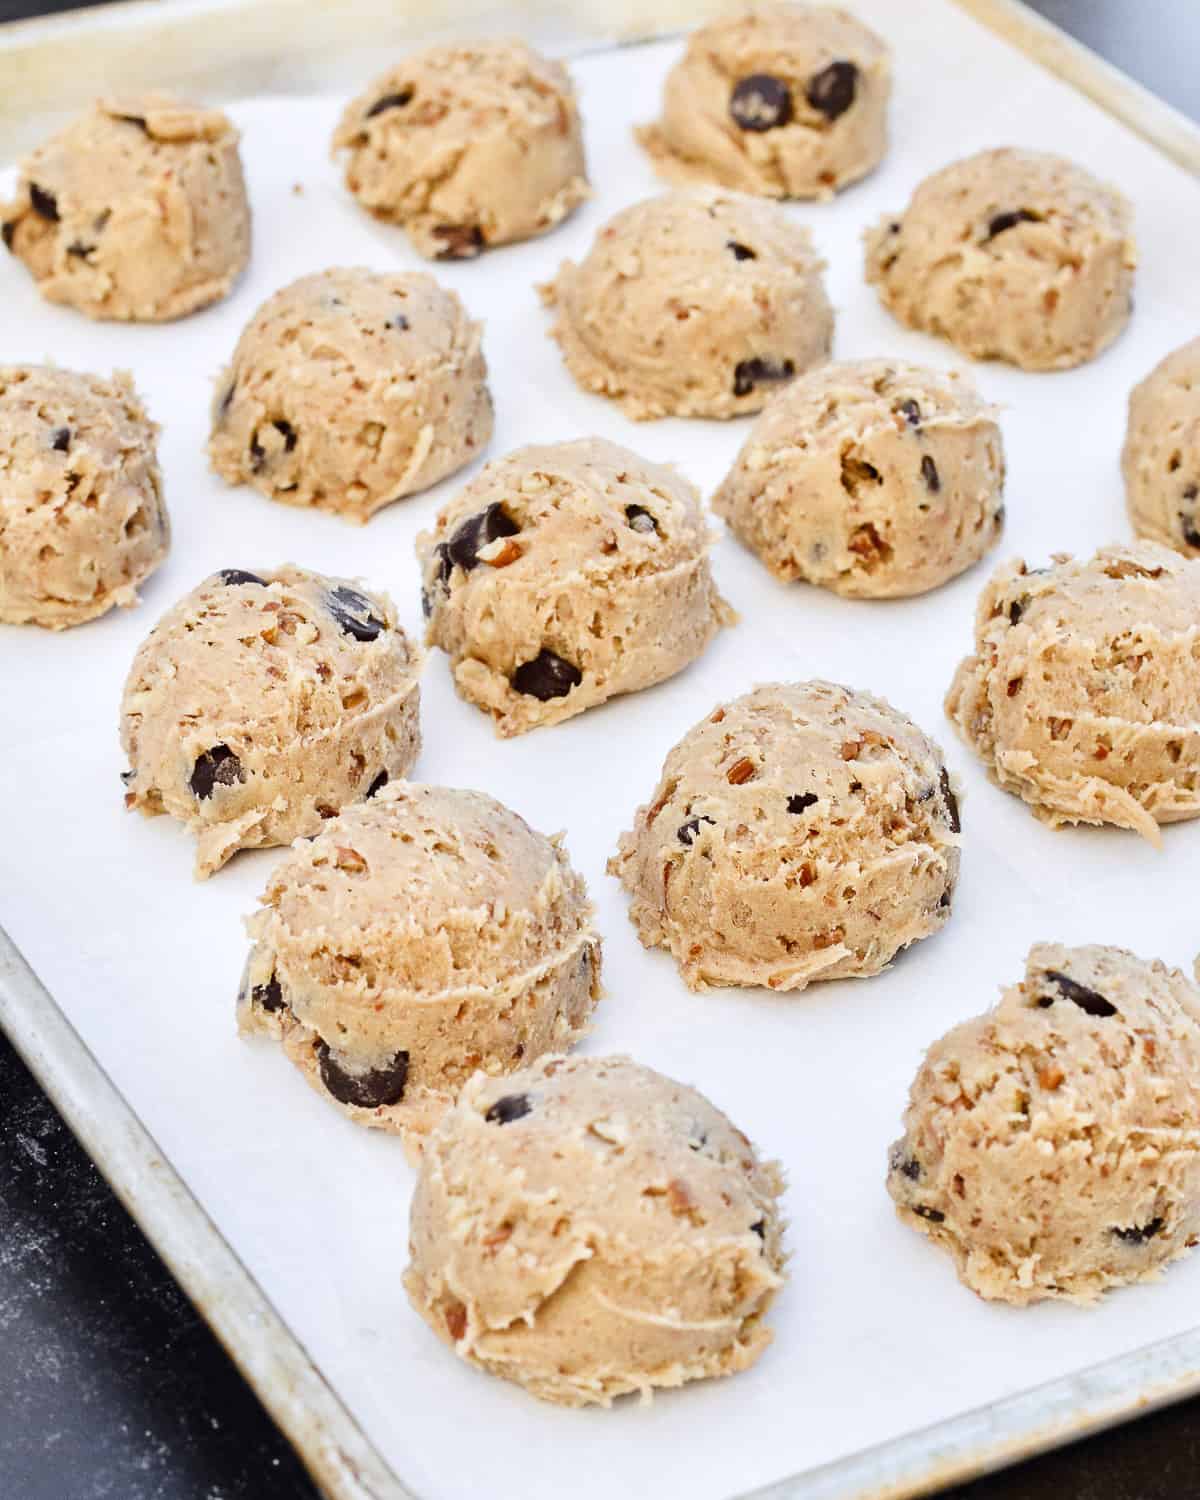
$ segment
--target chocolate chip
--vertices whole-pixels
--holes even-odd
[[[986,239],[990,240],[1023,222],[1042,222],[1042,215],[1023,209],[999,213],[990,220]]]
[[[918,1181],[923,1173],[919,1162],[915,1157],[901,1157],[895,1164],[895,1170],[910,1181]]]
[[[485,243],[482,231],[478,225],[462,225],[443,224],[435,226],[434,234],[443,242],[435,257],[439,260],[451,260],[475,258],[482,252]]]
[[[451,566],[456,565],[468,573],[478,565],[478,552],[495,539],[513,536],[521,529],[505,512],[501,503],[497,502],[488,506],[485,510],[467,518],[454,531],[445,545],[444,562],[448,578]]]
[[[239,758],[226,744],[218,744],[200,755],[196,760],[189,782],[190,789],[198,799],[206,800],[211,797],[216,786],[230,786],[244,781],[245,777]]]
[[[750,1225],[750,1230],[757,1235],[765,1244],[766,1230],[765,1219],[761,1219]]]
[[[791,814],[800,814],[817,803],[818,799],[817,795],[812,793],[790,795],[787,804],[787,811]]]
[[[701,824],[706,823],[715,827],[715,820],[705,815],[701,815],[690,819],[681,825],[677,831],[678,840],[686,846],[690,847],[699,833]]]
[[[944,1222],[945,1214],[938,1210],[921,1205],[913,1205],[912,1210],[916,1215],[934,1223],[940,1223]]]
[[[97,247],[93,244],[87,244],[77,240],[68,245],[66,253],[70,256],[77,258],[85,258],[94,252]]]
[[[283,419],[275,419],[272,424],[284,439],[284,452],[289,453],[294,450],[297,442],[297,436],[295,430],[289,422]]]
[[[939,778],[939,786],[948,816],[951,831],[956,834],[961,832],[961,827],[959,809],[956,797],[951,786],[948,770],[943,766]]]
[[[16,225],[15,221],[7,220],[0,223],[0,238],[3,242],[5,248],[11,251],[14,240]]]
[[[128,786],[133,782],[137,774],[136,769],[130,769],[119,773],[122,784]]]
[[[388,1065],[359,1074],[346,1071],[336,1060],[333,1053],[323,1040],[317,1043],[320,1077],[327,1091],[341,1103],[371,1109],[398,1103],[403,1097],[407,1083],[409,1056],[407,1051],[397,1051]]]
[[[259,443],[256,435],[251,437],[249,448],[251,473],[261,472],[265,459],[265,450]]]
[[[1046,976],[1061,992],[1062,997],[1068,999],[1089,1015],[1098,1018],[1106,1018],[1117,1014],[1117,1008],[1097,991],[1076,981],[1059,971],[1046,970]],[[1056,1002],[1057,996],[1041,996],[1037,1003],[1040,1008],[1048,1008]]]
[[[632,503],[625,508],[625,514],[628,524],[633,531],[643,534],[659,533],[660,528],[653,514],[644,507]]]
[[[807,83],[805,93],[809,105],[832,121],[840,116],[854,103],[858,71],[855,63],[840,60],[832,63],[811,77]]]
[[[753,391],[758,383],[763,382],[769,383],[782,381],[791,378],[795,373],[795,365],[791,359],[776,361],[764,358],[756,357],[738,362],[735,368],[733,389],[735,396],[743,396]]]
[[[421,605],[423,617],[427,619],[431,616],[432,610],[432,600],[430,592],[427,588],[422,587],[421,592]]]
[[[36,184],[31,182],[29,186],[30,201],[35,213],[47,220],[56,222],[60,219],[56,196],[42,189]]]
[[[898,410],[905,418],[909,425],[915,427],[919,426],[921,421],[921,411],[918,403],[911,398],[901,403]]]
[[[410,327],[410,322],[405,314],[401,313],[395,315],[391,322],[391,326],[398,331],[408,331]]]
[[[129,123],[136,126],[144,132],[148,133],[146,120],[144,116],[133,114],[118,114],[113,117],[122,122]]]
[[[940,489],[940,477],[934,460],[930,455],[926,455],[922,458],[921,473],[928,490],[932,493],[937,493]]]
[[[368,800],[372,798],[384,787],[389,783],[389,772],[385,769],[379,772],[373,779],[368,788],[364,796]]]
[[[411,87],[382,96],[371,105],[366,112],[365,118],[372,118],[390,110],[407,106],[411,101],[414,95],[414,91]]]
[[[532,1107],[528,1095],[524,1094],[505,1095],[492,1104],[486,1112],[484,1118],[487,1123],[508,1124],[531,1113]]]
[[[741,243],[733,241],[726,241],[726,248],[731,251],[738,262],[757,259],[756,251]]]
[[[942,893],[938,903],[939,909],[946,909],[950,907],[952,902],[951,890],[948,886]]]
[[[1027,595],[1024,599],[1011,601],[1008,610],[1008,616],[1010,624],[1015,626],[1021,619],[1028,601]]]
[[[565,696],[582,682],[582,672],[575,666],[544,647],[535,658],[520,665],[514,672],[511,679],[513,687],[519,692],[544,701]]]
[[[1190,501],[1194,501],[1200,493],[1200,488],[1194,483],[1189,483],[1182,492],[1183,499]]]
[[[220,570],[219,577],[223,585],[228,586],[248,585],[267,586],[266,580],[248,571],[234,568]]]
[[[274,971],[266,984],[254,986],[251,992],[252,1002],[264,1010],[270,1012],[277,1012],[285,1008],[281,987]]]
[[[332,591],[327,600],[330,611],[343,632],[362,642],[373,642],[388,626],[372,612],[372,603],[365,595],[346,586],[339,586]]]
[[[730,116],[741,129],[757,132],[763,132],[789,124],[793,113],[793,104],[790,89],[784,81],[767,74],[752,74],[740,80],[732,90],[729,105]]]
[[[228,411],[233,400],[236,389],[236,382],[232,382],[224,393],[220,401],[218,408],[218,417],[223,418]]]
[[[1145,1225],[1127,1228],[1113,1227],[1112,1233],[1115,1237],[1127,1244],[1139,1245],[1159,1234],[1165,1226],[1165,1221],[1161,1216],[1157,1216],[1148,1221]]]
[[[1181,535],[1186,544],[1192,547],[1200,548],[1200,529],[1197,529],[1195,518],[1184,513],[1180,513]]]
[[[61,427],[54,430],[51,436],[51,448],[55,451],[64,453],[69,450],[72,436],[71,429],[67,427]]]

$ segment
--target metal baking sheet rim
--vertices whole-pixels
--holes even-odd
[[[419,1500],[389,1468],[158,1147],[7,935],[0,926],[0,1026],[297,1451],[319,1489],[332,1500]],[[1200,1392],[1200,1327],[749,1493],[741,1500],[905,1500],[965,1481]],[[1200,128],[1017,0],[955,0],[983,25],[1082,92],[1189,171],[1200,172]],[[219,8],[236,24],[218,30],[244,49],[235,18],[262,9],[262,0],[204,1],[168,19],[153,0],[134,0],[105,13],[81,12],[0,28],[0,74],[16,68],[26,83],[46,80],[38,60],[53,51],[55,73],[76,44],[87,45],[102,26],[115,41],[137,30],[139,66],[128,79],[103,73],[107,88],[134,83],[157,30],[172,35],[170,51],[182,56],[203,39],[206,19]],[[683,20],[677,0],[615,0],[597,39],[611,43],[667,33]],[[447,12],[417,2],[391,11],[400,36]],[[556,5],[584,30],[597,31],[591,0]],[[352,24],[354,11],[378,12],[372,0],[351,0],[339,7],[341,24]],[[296,21],[307,0],[266,0],[267,7]],[[688,18],[719,8],[722,0],[690,0]],[[478,6],[464,0],[460,7],[468,23],[485,19]],[[271,26],[272,62],[278,68],[280,27]],[[156,67],[170,60],[153,47]]]

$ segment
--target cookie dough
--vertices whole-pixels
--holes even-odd
[[[224,114],[177,100],[164,92],[104,99],[22,162],[15,201],[0,205],[0,234],[6,247],[26,265],[44,297],[98,319],[155,322],[182,317],[226,297],[245,266],[250,252],[250,217],[238,147],[239,134]]]
[[[1173,351],[1131,392],[1122,463],[1128,511],[1135,531],[1141,536],[1158,541],[1194,558],[1200,557],[1200,338]]]
[[[1039,819],[1055,827],[1070,823],[1107,823],[1136,831],[1158,846],[1160,825],[1200,815],[1200,683],[1195,654],[1200,605],[1200,565],[1156,544],[1143,542],[1103,548],[1087,562],[1057,554],[1049,568],[1029,570],[1020,559],[1001,565],[982,593],[977,610],[974,654],[961,661],[946,699],[946,712],[998,784],[1028,802]]]
[[[397,623],[393,606],[385,596],[289,565],[259,574],[232,567],[210,577],[166,614],[140,646],[125,685],[119,735],[131,768],[123,774],[127,806],[148,815],[171,814],[198,836],[196,873],[201,879],[217,871],[237,850],[285,844],[299,836],[311,836],[347,802],[369,797],[390,780],[406,776],[419,751],[419,655]]]
[[[583,388],[616,399],[628,416],[640,420],[672,415],[727,418],[759,410],[783,383],[829,357],[834,321],[809,233],[776,205],[718,189],[669,193],[622,210],[602,230],[580,266],[565,260],[554,280],[540,288],[544,300],[558,315],[551,334],[559,342],[568,370]]]
[[[117,372],[109,379],[43,366],[0,366],[0,622],[62,629],[97,617],[115,606],[136,604],[138,585],[156,569],[167,553],[170,534],[156,447],[158,428],[149,418],[127,373]]]
[[[248,483],[274,501],[327,510],[359,523],[393,501],[433,485],[475,458],[492,436],[493,413],[479,323],[471,321],[457,295],[422,273],[375,273],[361,269],[333,269],[299,279],[267,299],[248,324],[215,391],[209,452],[214,470],[230,484]]]
[[[617,695],[638,690],[673,676],[701,654],[719,629],[737,618],[716,590],[707,555],[711,542],[696,490],[680,475],[601,438],[525,448],[491,463],[439,514],[435,531],[417,537],[429,642],[448,652],[458,693],[492,716],[498,733],[505,737],[566,719]]]
[[[1069,161],[1049,154],[1007,148],[983,152],[951,164],[920,183],[902,217],[886,217],[866,235],[866,280],[877,286],[882,303],[905,325],[942,337],[971,358],[1005,360],[1027,370],[1044,371],[1074,367],[1095,357],[1117,338],[1130,317],[1136,255],[1130,206],[1121,195]]]
[[[333,138],[334,153],[347,152],[345,174],[348,190],[374,215],[402,226],[421,255],[436,259],[470,259],[488,247],[538,236],[561,222],[589,195],[582,136],[573,83],[565,67],[538,54],[519,40],[436,45],[417,52],[381,76],[347,108]]]
[[[640,809],[607,867],[631,895],[630,917],[644,946],[668,948],[690,989],[724,985],[763,986],[795,992],[818,980],[872,976],[886,967],[900,949],[939,930],[948,919],[959,866],[960,821],[956,793],[939,749],[913,722],[880,699],[827,682],[765,685],[712,711],[669,752],[652,801]]]
[[[902,1137],[890,1150],[888,1188],[902,1220],[953,1255],[961,1281],[982,1297],[1022,1305],[1053,1296],[1087,1304],[1110,1288],[1150,1279],[1198,1242],[1200,1221],[1200,992],[1179,972],[1115,947],[1038,944],[1029,952],[1024,979],[1006,990],[993,1010],[955,1027],[931,1047],[911,1088]]]
[[[852,597],[892,597],[920,594],[941,585],[975,563],[998,539],[1003,519],[1004,456],[1001,435],[992,410],[982,402],[968,379],[897,361],[875,360],[827,365],[798,378],[759,416],[731,471],[712,499],[713,508],[776,576],[786,581],[801,579]]]
[[[477,1068],[490,1076],[507,1074],[547,1052],[563,1052],[582,1035],[599,994],[600,948],[584,883],[559,842],[534,831],[517,814],[480,792],[393,783],[329,821],[311,842],[297,842],[276,869],[249,928],[256,941],[245,970],[238,1002],[239,1030],[275,1036],[312,1086],[358,1123],[401,1134],[413,1150]]]
[[[886,150],[890,73],[888,49],[875,34],[843,10],[799,4],[758,4],[739,9],[693,32],[683,59],[666,76],[661,120],[634,132],[661,174],[672,181],[704,181],[775,198],[826,198],[875,169]]]
[[[404,1279],[412,1304],[442,1339],[470,1364],[519,1384],[541,1399],[567,1406],[610,1405],[615,1397],[746,1370],[771,1340],[763,1318],[784,1279],[779,1167],[761,1160],[746,1137],[700,1093],[625,1058],[547,1058],[507,1080],[474,1077],[428,1141],[412,1205],[409,1266]]]

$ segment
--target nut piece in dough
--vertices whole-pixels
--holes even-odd
[[[716,591],[708,556],[711,541],[695,489],[680,475],[601,438],[523,448],[489,464],[439,515],[435,531],[418,537],[429,642],[449,653],[459,694],[493,716],[498,734],[507,736],[566,719],[617,695],[638,690],[673,676],[701,654],[720,627],[736,622],[734,613]]]
[[[137,586],[156,569],[167,553],[170,535],[156,448],[158,428],[149,418],[127,373],[117,372],[110,379],[43,366],[0,366],[0,622],[61,629],[96,618],[115,606],[137,603]]]
[[[470,319],[457,295],[423,273],[375,273],[361,269],[334,269],[302,278],[270,296],[247,325],[215,390],[209,453],[214,470],[230,484],[248,483],[273,500],[330,511],[360,523],[392,501],[429,487],[474,459],[492,437],[493,414],[479,324]]]
[[[592,249],[579,266],[565,260],[554,280],[541,288],[543,298],[558,314],[550,334],[559,342],[568,369],[583,388],[616,399],[628,416],[640,420],[670,415],[727,418],[757,411],[781,384],[829,357],[834,321],[809,233],[775,204],[715,188],[665,194],[624,209],[599,231]]]
[[[436,45],[415,53],[379,78],[347,108],[333,138],[334,151],[348,152],[345,173],[348,190],[374,215],[402,226],[421,255],[442,260],[472,258],[489,246],[527,239],[555,227],[588,196],[582,136],[574,89],[565,66],[538,54],[518,40]]]
[[[1004,360],[1030,371],[1066,369],[1093,359],[1118,337],[1130,317],[1136,255],[1130,206],[1120,194],[1067,160],[1050,154],[1005,148],[983,152],[954,163],[921,182],[901,218],[887,217],[866,234],[866,281],[877,286],[882,302],[902,324],[942,337],[971,358]]]
[[[1127,432],[1121,458],[1129,516],[1137,534],[1172,547],[1192,558],[1200,557],[1200,338],[1172,352],[1130,393]]]
[[[548,1052],[563,1052],[583,1034],[599,993],[600,948],[583,879],[572,868],[560,841],[535,832],[516,814],[481,792],[392,783],[324,825],[314,840],[296,843],[275,871],[249,928],[256,941],[246,967],[238,1003],[239,1030],[274,1036],[309,1082],[359,1124],[401,1134],[412,1152],[475,1070],[502,1076]]]
[[[1005,464],[1000,429],[968,379],[896,361],[877,360],[827,365],[798,378],[770,402],[756,422],[732,470],[713,497],[713,508],[779,579],[814,583],[846,596],[883,598],[920,594],[941,585],[975,563],[998,539],[1002,525]]]
[[[1200,614],[1200,565],[1152,542],[1107,546],[1086,562],[1058,553],[1049,568],[1028,570],[1020,558],[1001,565],[983,591],[977,607],[974,654],[961,661],[945,701],[946,712],[999,786],[1027,801],[1038,818],[1052,826],[1075,823],[1111,824],[1136,831],[1157,846],[1161,843],[1159,825],[1200,815],[1200,683],[1194,651]]]
[[[746,1137],[700,1093],[623,1057],[544,1059],[507,1080],[474,1077],[427,1142],[411,1210],[410,1264],[403,1280],[415,1309],[460,1357],[557,1405],[611,1405],[615,1397],[743,1371],[754,1363],[772,1338],[763,1320],[784,1278],[783,1225],[777,1201],[784,1184],[777,1164],[761,1160]]]
[[[166,614],[138,649],[124,689],[119,736],[131,768],[123,774],[127,806],[150,816],[169,813],[198,835],[196,874],[201,879],[218,870],[238,849],[277,846],[314,833],[346,803],[370,796],[390,779],[406,777],[419,751],[419,652],[410,644],[387,597],[289,565],[259,574],[232,567],[209,578]]]
[[[666,76],[661,120],[634,132],[662,176],[677,182],[706,181],[747,192],[777,198],[831,198],[836,192],[874,170],[887,146],[887,114],[891,83],[888,49],[875,34],[845,11],[819,6],[763,3],[740,8],[692,33],[684,58]]]
[[[631,895],[630,917],[644,946],[669,949],[690,989],[723,985],[762,986],[796,992],[819,980],[870,976],[882,971],[902,948],[939,930],[948,919],[959,866],[959,808],[940,749],[912,721],[880,699],[827,682],[765,685],[712,711],[669,752],[652,801],[640,809],[607,867]]]
[[[153,322],[177,319],[226,297],[245,266],[250,252],[250,217],[238,147],[239,134],[223,113],[184,103],[163,92],[100,100],[91,110],[37,149],[22,163],[15,201],[0,205],[0,233],[7,248],[26,265],[47,301],[69,305],[95,319]]]
[[[1200,1239],[1200,1152],[1195,1125],[1200,1113],[1200,991],[1180,972],[1115,947],[1038,944],[1029,953],[1024,980],[1006,989],[995,1008],[950,1030],[930,1048],[911,1088],[902,1137],[890,1150],[888,1188],[902,1220],[953,1255],[961,1281],[982,1297],[1022,1305],[1053,1297],[1088,1303],[1110,1288],[1150,1279]]]

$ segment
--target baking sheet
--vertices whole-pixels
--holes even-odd
[[[148,329],[96,327],[38,302],[16,264],[0,264],[4,357],[132,369],[158,420],[176,543],[140,609],[55,638],[30,630],[0,631],[1,731],[10,820],[0,851],[0,911],[12,935],[169,1157],[395,1470],[427,1500],[486,1491],[532,1497],[644,1492],[648,1474],[700,1500],[746,1491],[1166,1337],[1200,1322],[1200,1261],[1185,1262],[1158,1285],[1122,1292],[1098,1310],[989,1308],[959,1288],[945,1259],[894,1221],[882,1184],[885,1153],[922,1047],[948,1025],[988,1003],[1036,938],[1112,941],[1188,966],[1197,943],[1191,896],[1200,868],[1200,830],[1169,828],[1161,856],[1128,835],[1092,830],[1052,834],[987,781],[950,734],[939,706],[989,564],[924,600],[869,605],[775,584],[730,540],[716,550],[717,576],[745,620],[676,681],[516,742],[496,742],[485,720],[453,697],[443,657],[433,656],[425,677],[423,779],[487,787],[546,830],[561,826],[598,903],[608,991],[589,1050],[626,1050],[703,1088],[789,1170],[794,1275],[775,1312],[776,1344],[752,1373],[606,1413],[559,1413],[459,1365],[407,1308],[400,1286],[410,1174],[397,1143],[357,1131],[308,1090],[275,1048],[236,1040],[231,1006],[245,947],[240,927],[278,854],[243,856],[207,886],[191,883],[191,842],[175,824],[124,816],[114,727],[121,684],[136,642],[175,597],[213,568],[284,560],[363,576],[394,594],[410,629],[420,629],[412,539],[460,479],[390,509],[363,530],[224,488],[206,473],[202,452],[210,381],[257,302],[287,279],[330,263],[417,266],[401,235],[366,221],[344,197],[325,145],[341,101],[316,99],[237,106],[255,214],[255,264],[231,301],[184,324]],[[964,872],[952,923],[878,979],[788,997],[686,993],[667,958],[640,950],[603,863],[674,740],[718,699],[771,677],[822,674],[885,694],[941,739],[966,784]],[[1199,279],[1186,230],[1200,205],[1197,184],[1099,111],[940,0],[861,0],[856,8],[896,49],[894,146],[881,172],[831,205],[791,206],[828,258],[839,358],[887,352],[952,365],[950,350],[894,326],[861,282],[860,227],[903,203],[916,179],[954,155],[998,142],[1056,147],[1118,183],[1135,201],[1142,254],[1136,320],[1118,345],[1090,368],[1048,377],[980,366],[980,388],[1003,406],[1010,467],[1006,552],[1034,558],[1127,535],[1116,463],[1128,387],[1168,349],[1194,333]],[[634,423],[569,384],[532,289],[616,209],[658,187],[627,135],[631,120],[650,118],[675,43],[577,61],[597,198],[552,237],[437,271],[484,318],[499,420],[492,451],[596,431],[679,467],[711,493],[749,424]]]

